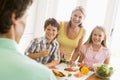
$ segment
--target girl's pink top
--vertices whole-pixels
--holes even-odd
[[[81,51],[85,56],[84,60],[83,60],[85,64],[87,64],[88,67],[91,67],[95,65],[93,64],[100,64],[104,63],[105,59],[109,57],[110,57],[110,50],[109,52],[108,48],[101,46],[101,48],[96,52],[95,50],[94,52],[91,44],[90,46],[86,48],[86,45],[81,46],[81,50],[80,48]]]

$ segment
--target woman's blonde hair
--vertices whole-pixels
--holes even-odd
[[[73,14],[74,12],[79,10],[84,16],[85,17],[86,16],[85,9],[81,6],[77,6],[72,12]]]
[[[104,34],[104,39],[101,44],[102,45],[105,47],[107,47],[106,44],[106,34],[105,29],[101,26],[96,26],[92,31],[88,39],[84,44],[88,46],[92,43],[92,35],[95,29],[97,29],[101,30]]]
[[[79,11],[83,14],[84,18],[86,15],[85,10],[82,6],[78,6],[72,11],[72,15],[75,11]],[[71,27],[71,19],[68,24],[68,28]],[[83,28],[82,24],[83,23],[79,24],[80,29],[82,26]]]

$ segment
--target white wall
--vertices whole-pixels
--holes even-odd
[[[119,8],[119,3],[120,1],[118,0],[108,0],[108,2],[107,11],[105,12],[107,12],[105,16],[105,19],[104,24],[107,31],[107,35],[108,35],[107,39],[108,41],[107,40],[109,48],[113,45],[111,45],[112,37],[112,29],[114,29],[116,24],[117,13]]]
[[[78,0],[58,0],[59,5],[58,3],[57,7],[58,5],[58,9],[56,15],[56,19],[59,21],[66,21],[70,20],[70,18],[72,10],[76,7],[77,1]]]
[[[25,49],[29,43],[31,39],[33,39],[35,32],[35,30],[36,26],[35,28],[36,19],[36,15],[37,7],[36,3],[38,3],[38,0],[34,0],[34,1],[30,8],[29,9],[27,21],[26,28],[24,34],[21,39],[19,44],[20,50],[21,52],[25,50]]]
[[[115,15],[113,20],[114,24],[110,27],[114,27],[114,30],[111,36],[111,48],[115,54],[116,52],[118,56],[118,53],[120,55],[119,51],[120,53],[120,46],[119,48],[120,45],[120,0],[118,0],[116,1],[116,5],[115,9],[117,13],[115,14],[114,12],[114,16]],[[117,8],[118,6],[119,8]]]
[[[38,0],[38,3],[35,5],[37,5],[36,18],[36,22],[34,26],[36,27],[35,30],[34,38],[35,37],[39,37],[43,35],[44,35],[44,26],[43,28],[45,20],[50,17],[55,17],[56,16],[57,4],[58,1],[56,0]]]
[[[94,0],[90,1],[92,0],[87,0],[86,5],[86,17],[84,22],[84,26],[86,30],[86,34],[85,41],[89,38],[88,37],[93,29],[96,25],[103,25],[104,27],[104,22],[106,10],[107,5],[106,7],[107,3],[108,0]]]

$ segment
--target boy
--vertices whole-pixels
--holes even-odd
[[[34,59],[38,62],[43,64],[49,67],[54,66],[55,66],[59,63],[60,59],[60,54],[59,45],[57,41],[55,39],[57,36],[59,28],[59,25],[57,21],[53,18],[50,18],[46,20],[44,26],[45,36],[41,37],[42,38],[37,38],[33,39],[28,47],[25,52],[25,54],[29,56],[29,57]]]

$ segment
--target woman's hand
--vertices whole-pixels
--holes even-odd
[[[64,49],[62,48],[60,48],[60,54],[61,58],[65,58],[66,57],[66,53]]]

